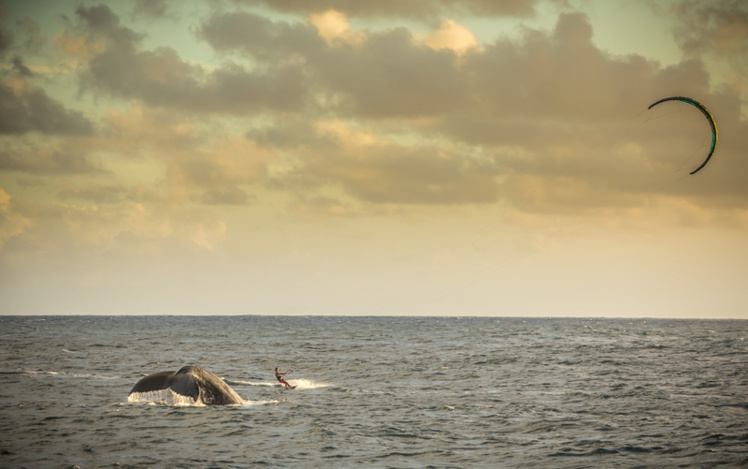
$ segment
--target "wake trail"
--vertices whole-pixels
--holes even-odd
[[[311,380],[301,378],[299,379],[288,379],[287,381],[291,386],[295,386],[295,390],[307,390],[324,388],[333,386],[332,384],[320,382],[316,382]],[[234,380],[226,382],[230,384],[238,384],[250,386],[280,387],[284,387],[281,383],[273,381],[260,381],[260,382],[245,380]]]

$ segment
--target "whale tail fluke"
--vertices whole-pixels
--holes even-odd
[[[143,378],[136,383],[130,392],[130,394],[141,392],[151,392],[170,388],[175,381],[177,373],[173,372],[160,372],[151,374]]]
[[[150,392],[168,389],[178,395],[191,398],[195,403],[199,402],[206,405],[242,404],[244,400],[229,386],[217,376],[204,369],[193,366],[186,366],[176,372],[161,372],[148,375],[137,382],[129,394]]]

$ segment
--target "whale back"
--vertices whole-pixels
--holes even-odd
[[[236,392],[221,379],[212,373],[199,367],[191,366],[185,366],[176,373],[182,376],[171,389],[183,395],[189,395],[194,398],[192,393],[196,387],[199,394],[199,400],[206,405],[219,405],[240,404],[244,401]],[[188,394],[181,392],[185,390]]]

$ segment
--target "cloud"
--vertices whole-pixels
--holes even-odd
[[[219,125],[204,121],[201,116],[169,109],[148,107],[139,102],[124,111],[111,111],[102,119],[101,128],[102,139],[91,143],[93,147],[117,156],[125,168],[132,164],[147,168],[150,177],[155,178],[163,192],[162,197],[174,202],[194,201],[211,204],[246,204],[252,200],[239,186],[261,184],[272,158],[269,151],[260,147],[242,135],[237,135]],[[131,200],[142,200],[130,194]]]
[[[127,202],[118,205],[103,207],[96,205],[77,205],[57,203],[56,205],[60,213],[66,229],[76,244],[97,246],[106,248],[114,244],[118,237],[126,233],[137,237],[152,238],[163,238],[169,236],[173,231],[171,224],[167,219],[155,216],[142,204],[131,202]]]
[[[291,60],[300,56],[305,58],[311,51],[323,49],[326,44],[324,38],[314,24],[301,22],[291,23],[283,21],[275,22],[261,15],[242,11],[214,14],[202,22],[198,30],[199,36],[205,40],[216,50],[220,52],[238,51],[266,62]],[[339,21],[345,21],[345,18],[338,18]]]
[[[26,39],[23,44],[26,49],[32,51],[39,51],[46,43],[47,38],[41,31],[39,24],[31,18],[26,17],[18,21],[17,25],[19,29],[21,29],[26,37]]]
[[[581,117],[597,121],[601,115],[611,116],[631,108],[639,97],[644,101],[657,94],[653,83],[658,65],[637,56],[612,59],[592,44],[592,28],[583,14],[562,14],[553,33],[528,29],[520,41],[504,39],[457,61],[454,54],[474,49],[477,43],[472,32],[453,21],[447,21],[432,33],[416,36],[405,28],[376,31],[357,31],[355,47],[350,47],[352,39],[340,39],[353,35],[344,17],[337,13],[328,11],[312,20],[327,25],[322,31],[312,24],[273,22],[253,14],[239,12],[214,15],[200,27],[201,34],[213,48],[226,53],[235,51],[275,66],[277,61],[290,60],[303,61],[306,73],[303,85],[305,95],[326,96],[323,105],[337,112],[355,117],[378,118],[410,118],[450,114],[460,116],[485,110],[494,114],[509,117],[539,115],[558,118]]]
[[[380,118],[400,117],[411,118],[439,115],[457,111],[469,104],[469,77],[460,71],[453,54],[446,51],[438,51],[419,45],[409,30],[396,29],[391,31],[372,33],[368,41],[359,48],[329,49],[319,56],[311,59],[323,84],[330,93],[341,100],[341,112],[365,117]]]
[[[704,58],[715,63],[718,69],[716,75],[724,75],[728,84],[744,94],[744,101],[748,101],[745,97],[748,92],[748,52],[748,5],[738,0],[725,0],[708,2],[683,1],[672,7],[679,21],[674,31],[674,36],[680,46],[689,57]]]
[[[65,200],[76,199],[97,205],[106,204],[116,204],[124,201],[141,202],[160,202],[163,200],[154,191],[143,186],[128,187],[123,184],[113,184],[91,183],[83,185],[65,181],[58,195],[60,199]]]
[[[287,176],[291,180],[303,180],[312,185],[340,187],[349,195],[357,199],[376,204],[451,204],[496,202],[498,189],[495,179],[497,172],[491,161],[466,158],[455,150],[448,151],[431,145],[405,146],[379,138],[367,132],[349,128],[343,121],[323,122],[318,127],[318,138],[327,139],[326,152],[308,151],[299,162],[299,166],[291,170]]]
[[[250,199],[246,192],[234,186],[223,186],[205,191],[201,199],[200,199],[202,203],[210,205],[247,205],[250,203]]]
[[[336,10],[291,3],[274,5],[307,14],[307,20],[275,21],[256,13],[237,11],[215,13],[200,20],[196,34],[227,61],[213,69],[185,60],[172,48],[144,49],[141,34],[125,26],[108,7],[78,8],[79,27],[56,37],[69,53],[83,60],[81,80],[84,89],[124,99],[131,104],[127,111],[110,111],[102,120],[103,137],[89,141],[90,147],[158,161],[167,199],[207,204],[247,204],[253,201],[247,187],[278,187],[304,200],[332,200],[330,207],[370,204],[466,204],[505,201],[532,212],[563,206],[570,212],[588,213],[602,206],[629,206],[642,203],[640,177],[676,164],[662,153],[671,141],[682,140],[682,128],[675,122],[658,121],[657,132],[639,129],[622,133],[616,130],[678,84],[679,92],[714,98],[705,64],[696,58],[665,68],[638,55],[612,56],[597,48],[589,19],[581,13],[562,13],[551,30],[525,28],[518,38],[502,38],[479,47],[474,33],[454,20],[440,21],[430,33],[416,34],[407,28],[353,29],[348,18],[385,6],[342,5]],[[462,6],[447,1],[410,5],[415,9],[487,11],[488,3],[471,2]],[[236,121],[221,120],[229,115],[254,117],[241,123],[245,140],[236,136]],[[6,156],[3,164],[20,168],[21,163]],[[605,145],[596,147],[600,135],[607,135]]]
[[[13,41],[13,37],[11,33],[4,29],[0,29],[0,55],[4,54],[10,47]]]
[[[160,205],[153,207],[137,202],[125,201],[117,204],[102,206],[91,204],[82,205],[58,203],[54,206],[63,225],[58,228],[58,237],[68,236],[73,246],[91,246],[105,250],[110,249],[125,239],[149,240],[163,247],[175,242],[185,246],[209,251],[214,250],[226,237],[226,224],[207,211]]]
[[[16,171],[40,175],[55,175],[103,173],[104,169],[98,162],[74,147],[53,145],[44,147],[32,146],[28,148],[8,147],[0,153],[0,169],[7,171]]]
[[[3,27],[0,27],[0,57],[10,48],[14,40],[13,35],[10,31]],[[0,3],[0,20],[3,20],[7,14],[4,3]]]
[[[673,9],[681,22],[675,30],[675,37],[685,52],[689,54],[698,55],[709,52],[722,56],[738,58],[745,58],[748,45],[748,8],[745,3],[738,0],[725,0],[708,2],[684,1],[674,5]]]
[[[21,134],[33,131],[37,131],[46,134],[63,134],[88,135],[93,132],[93,127],[90,121],[80,112],[66,109],[61,103],[49,97],[43,89],[29,85],[24,76],[19,77],[7,77],[0,82],[0,134]],[[21,75],[24,75],[23,70],[27,70],[19,60],[17,68],[20,66]]]
[[[673,82],[680,93],[716,98],[710,89],[709,74],[703,62],[691,59],[665,68],[638,55],[613,56],[595,47],[590,19],[579,13],[562,13],[551,31],[526,28],[520,37],[475,47],[473,33],[454,22],[446,22],[429,34],[417,36],[405,28],[353,31],[344,15],[329,10],[305,23],[274,22],[250,13],[226,13],[210,17],[200,30],[207,42],[223,53],[238,53],[263,63],[275,60],[304,63],[306,94],[317,96],[315,105],[295,115],[266,121],[246,133],[260,145],[288,156],[292,162],[272,175],[274,182],[286,187],[316,187],[324,181],[341,186],[350,197],[372,203],[436,204],[481,203],[504,200],[528,210],[547,211],[547,207],[566,207],[565,213],[588,213],[602,206],[621,207],[644,203],[642,180],[677,170],[683,159],[671,158],[668,149],[688,133],[677,119],[657,122],[657,126],[631,129],[634,117],[642,114],[653,100],[674,93]],[[347,129],[367,129],[356,138],[369,138],[370,143],[341,139],[342,133],[329,132],[332,120]],[[739,117],[717,107],[726,122],[739,122]],[[477,164],[474,154],[482,154],[483,162]],[[382,137],[388,132],[402,139]]]
[[[274,22],[253,14],[238,12],[213,16],[201,28],[201,35],[215,48],[223,52],[237,51],[262,61],[283,60],[291,57],[304,62],[307,73],[303,81],[304,93],[327,96],[325,103],[337,107],[339,112],[376,118],[397,117],[414,117],[448,112],[467,103],[467,77],[460,73],[453,54],[448,51],[426,47],[404,28],[375,32],[351,31],[344,17],[337,13],[329,12],[313,17],[311,24]],[[464,47],[464,42],[454,47]]]
[[[208,113],[251,114],[270,109],[289,110],[299,108],[304,102],[303,84],[304,70],[298,65],[290,64],[251,70],[235,64],[229,64],[212,71],[206,71],[203,67],[183,61],[174,49],[163,47],[151,51],[139,49],[139,43],[143,36],[119,24],[119,18],[105,6],[87,8],[80,7],[76,13],[84,20],[88,41],[94,43],[103,39],[105,46],[87,48],[95,51],[82,76],[84,88],[105,92],[118,97],[140,100],[151,106],[164,106]]]
[[[29,77],[33,75],[32,71],[28,67],[24,65],[23,60],[19,55],[15,55],[12,60],[13,70],[21,76],[24,77]]]
[[[341,13],[334,10],[328,10],[323,13],[312,14],[309,20],[318,30],[321,37],[324,38],[328,45],[333,46],[337,44],[359,45],[366,40],[366,33],[362,31],[354,31],[351,27],[350,23],[347,17]]]
[[[508,0],[499,2],[492,0],[395,0],[373,1],[326,0],[242,0],[241,3],[252,5],[262,5],[280,12],[308,14],[333,9],[349,16],[372,17],[400,17],[428,21],[440,17],[459,14],[481,16],[532,16],[535,12],[540,0]]]
[[[32,225],[32,221],[16,212],[13,207],[11,201],[11,197],[4,189],[0,188],[0,248],[1,250],[9,239],[22,234]]]
[[[166,0],[135,0],[135,6],[133,10],[133,17],[152,17],[157,18],[166,16],[168,11],[168,5]]]
[[[478,41],[474,33],[464,26],[457,23],[453,20],[448,20],[440,25],[437,30],[431,32],[417,37],[423,43],[435,50],[449,49],[453,51],[458,55],[464,55],[468,50],[478,47]]]

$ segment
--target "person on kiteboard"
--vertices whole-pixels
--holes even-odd
[[[294,389],[295,387],[296,386],[292,386],[281,376],[289,374],[293,370],[289,370],[284,373],[280,372],[278,367],[276,367],[275,370],[275,375],[278,381],[282,384],[288,389]]]

